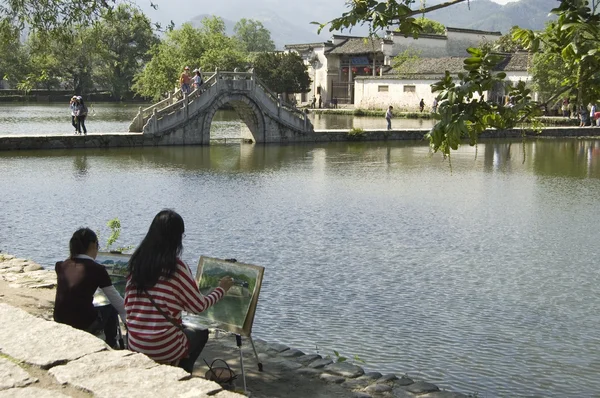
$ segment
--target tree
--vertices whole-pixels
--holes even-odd
[[[395,56],[392,60],[392,67],[398,74],[402,74],[415,73],[413,68],[416,62],[421,59],[420,51],[410,48],[409,48]]]
[[[438,121],[428,135],[434,151],[440,151],[446,155],[458,147],[461,138],[468,137],[471,144],[475,144],[479,135],[485,128],[493,127],[506,129],[532,119],[540,108],[531,101],[529,89],[520,81],[515,87],[504,81],[504,73],[493,73],[494,69],[504,58],[486,48],[474,49],[467,49],[471,56],[465,60],[464,72],[454,78],[447,72],[442,80],[432,85],[432,90],[437,93],[440,100],[437,117]],[[590,9],[587,0],[559,0],[559,6],[550,12],[559,18],[549,31],[538,33],[516,28],[512,38],[533,53],[537,53],[542,42],[545,46],[545,51],[560,55],[567,69],[576,71],[574,77],[568,77],[563,81],[561,89],[547,100],[552,101],[573,88],[577,89],[578,102],[582,104],[597,93],[593,90],[584,93],[584,87],[599,86],[600,81],[597,70],[600,54],[598,43],[600,39],[600,24],[596,9]],[[328,26],[330,31],[348,29],[360,24],[368,24],[371,34],[395,24],[400,32],[417,37],[424,29],[416,23],[414,16],[457,4],[467,0],[452,0],[429,7],[410,8],[415,4],[415,0],[389,0],[385,1],[369,0],[356,0],[347,3],[349,9],[340,16],[326,23],[320,23],[319,31]],[[483,92],[503,83],[513,101],[508,107],[491,103],[482,98]]]
[[[19,31],[6,20],[0,20],[0,54],[3,54],[0,58],[0,80],[4,79],[8,80],[11,84],[15,84],[21,81],[27,75],[28,63],[28,57],[26,51],[19,38]]]
[[[99,41],[99,52],[96,57],[98,61],[94,67],[94,81],[102,87],[108,88],[115,98],[121,99],[130,93],[134,77],[150,59],[149,51],[153,45],[157,45],[159,41],[153,31],[150,20],[137,9],[127,5],[119,5],[116,9],[106,11],[102,19],[96,27],[94,33]]]
[[[261,53],[255,55],[253,63],[255,74],[273,91],[277,93],[293,93],[308,92],[310,89],[311,80],[308,73],[307,68],[300,55],[293,53]]]
[[[513,53],[519,51],[525,51],[526,49],[519,41],[514,39],[514,32],[519,28],[513,27],[508,33],[503,35],[499,38],[492,42],[484,41],[480,44],[479,48],[484,49],[488,51],[493,51],[505,53]]]
[[[245,46],[245,50],[249,52],[267,52],[275,50],[275,45],[271,38],[270,32],[263,26],[262,22],[250,19],[243,18],[235,24],[234,29],[235,37]]]
[[[534,54],[531,70],[534,90],[539,93],[540,101],[547,102],[558,92],[562,91],[564,82],[567,76],[571,75],[570,79],[573,79],[574,71],[567,69],[563,60],[560,54],[545,51]],[[569,89],[563,97],[576,96],[578,92],[574,89]]]
[[[446,29],[444,25],[436,21],[427,18],[423,17],[416,19],[415,22],[417,24],[421,27],[422,31],[420,32],[427,34],[434,34],[443,35],[446,33]]]
[[[94,86],[92,76],[93,66],[99,49],[98,41],[92,29],[75,29],[71,32],[49,33],[39,31],[31,32],[25,44],[28,55],[28,75],[20,82],[19,87],[26,90],[41,87],[48,89],[68,88],[73,89],[76,93],[81,94],[91,91]]]
[[[185,24],[179,29],[173,30],[167,33],[164,39],[150,50],[151,59],[143,70],[139,71],[134,78],[133,90],[139,95],[157,100],[167,92],[173,90],[177,85],[179,76],[185,66],[195,67],[199,66],[205,71],[213,71],[217,68],[225,70],[232,70],[237,67],[244,67],[247,63],[247,55],[242,46],[237,40],[226,35],[224,21],[219,17],[203,18],[201,28],[195,28],[189,24]]]
[[[91,1],[71,0],[42,1],[32,0],[4,0],[0,2],[0,20],[3,20],[22,30],[26,26],[34,31],[50,32],[63,30],[78,25],[90,25],[102,17],[103,12],[116,6],[119,0],[95,0]]]
[[[596,9],[590,9],[587,1],[577,0],[573,1],[561,0],[559,7],[550,11],[558,17],[556,21],[548,24],[545,30],[538,32],[517,28],[513,34],[514,39],[519,41],[532,52],[547,54],[537,61],[547,60],[556,64],[562,61],[564,76],[559,87],[555,87],[548,101],[553,101],[560,96],[571,91],[576,91],[578,106],[584,106],[591,101],[596,101],[600,95],[600,72],[597,67],[600,61],[600,15],[596,13]]]

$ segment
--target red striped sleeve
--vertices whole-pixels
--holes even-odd
[[[188,343],[184,333],[163,316],[152,303],[145,293],[138,295],[136,289],[131,286],[129,278],[126,286],[125,299],[125,307],[127,314],[128,336],[130,348],[135,351],[144,353],[156,361],[161,362],[169,362],[179,359],[187,355]],[[168,280],[161,278],[148,292],[162,311],[177,323],[181,324],[181,314],[183,310],[193,313],[198,313],[213,305],[224,295],[224,291],[220,288],[215,289],[212,293],[206,296],[201,294],[188,266],[178,259],[178,267],[173,276]]]
[[[173,278],[180,287],[177,291],[179,294],[183,304],[183,309],[188,312],[197,314],[205,310],[216,303],[219,299],[223,297],[224,293],[223,289],[217,288],[207,296],[202,295],[199,290],[197,283],[192,276],[191,271],[187,265],[181,261],[178,261],[178,271]]]

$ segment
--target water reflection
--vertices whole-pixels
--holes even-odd
[[[87,176],[88,172],[87,156],[85,154],[83,155],[77,155],[74,157],[73,164],[76,178],[77,177],[83,177]]]
[[[73,166],[79,176],[89,172],[89,157],[109,158],[113,164],[123,169],[137,168],[142,164],[160,168],[188,170],[208,170],[224,172],[251,172],[269,169],[276,170],[315,156],[318,151],[323,151],[326,167],[334,169],[350,164],[368,165],[376,168],[383,165],[387,168],[405,167],[410,169],[428,164],[436,168],[445,162],[440,154],[432,154],[428,146],[422,142],[354,142],[284,145],[218,144],[207,146],[128,148],[37,151],[16,151],[0,153],[0,159],[9,159],[23,156],[37,158],[73,157]],[[524,141],[517,140],[486,140],[473,147],[465,145],[451,155],[451,163],[447,164],[448,170],[470,168],[481,163],[482,171],[509,174],[512,172],[530,170],[538,175],[589,178],[598,178],[600,174],[600,141],[589,139],[537,139]]]

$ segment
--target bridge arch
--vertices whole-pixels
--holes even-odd
[[[226,104],[230,104],[249,129],[255,143],[275,143],[310,140],[314,130],[305,113],[282,101],[281,97],[272,92],[251,72],[222,72],[216,71],[202,86],[188,95],[178,90],[163,100],[145,109],[140,108],[139,112],[130,125],[129,132],[140,132],[147,136],[155,145],[208,145],[210,141],[210,128],[216,111]]]
[[[222,106],[227,104],[231,105],[240,118],[248,127],[252,135],[253,140],[258,143],[265,142],[266,126],[266,122],[264,113],[258,104],[254,100],[244,93],[231,93],[225,92],[220,94],[214,99],[212,104],[206,112],[204,118],[202,130],[206,136],[205,139],[207,143],[210,139],[210,128],[215,114]]]

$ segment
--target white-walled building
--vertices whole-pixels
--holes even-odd
[[[297,102],[307,104],[313,97],[322,99],[323,106],[327,106],[335,98],[339,104],[355,104],[356,79],[383,75],[390,68],[393,58],[409,49],[422,58],[461,57],[466,56],[466,48],[477,46],[484,42],[493,42],[501,36],[501,32],[489,32],[476,30],[452,28],[448,27],[445,35],[421,34],[418,39],[404,36],[396,32],[388,32],[384,38],[371,38],[336,35],[329,41],[321,43],[294,44],[285,46],[286,51],[294,51],[302,56],[308,68],[310,77],[313,81],[310,92],[297,95]]]
[[[422,58],[409,62],[401,68],[404,70],[401,74],[391,71],[383,76],[371,77],[357,77],[355,81],[355,107],[366,109],[384,109],[391,105],[398,110],[418,110],[422,98],[426,105],[425,109],[430,110],[437,94],[432,93],[431,84],[443,77],[446,70],[456,77],[459,72],[464,72],[464,57],[442,57],[440,58]],[[497,66],[496,71],[506,73],[506,79],[514,84],[520,81],[530,82],[531,76],[527,73],[530,65],[530,56],[526,53],[506,54],[506,59]],[[497,87],[494,91],[485,93],[486,98],[496,102],[505,102],[505,97],[504,87]]]

